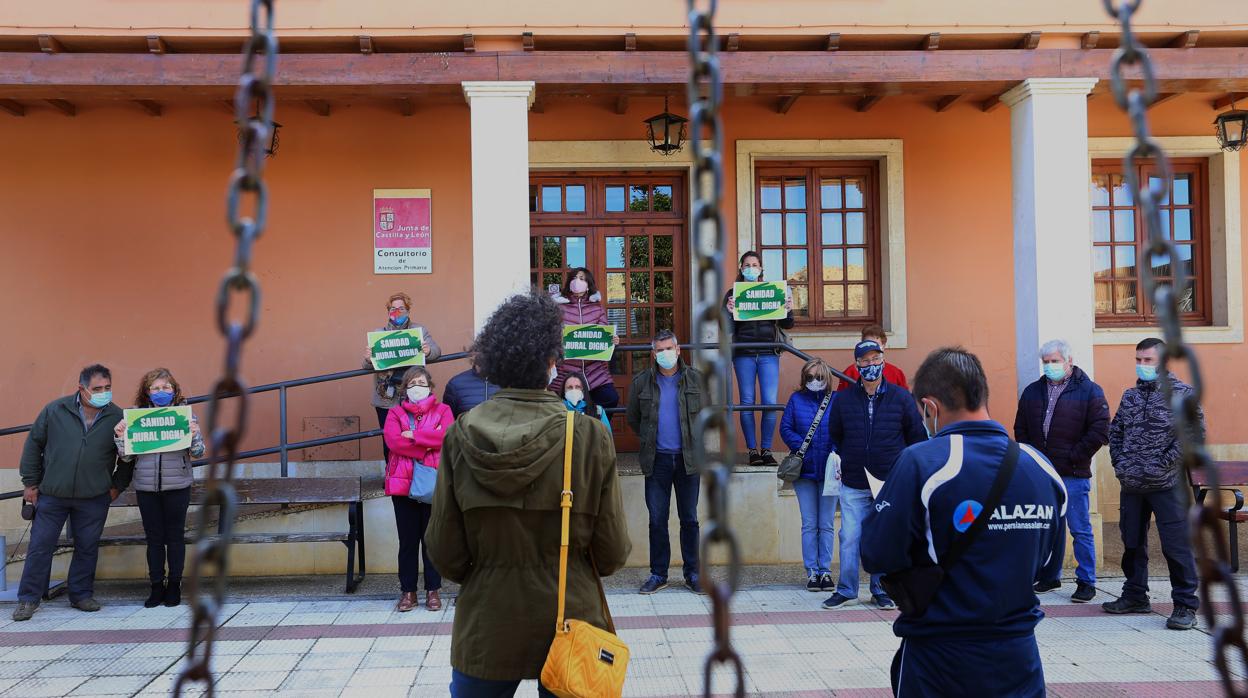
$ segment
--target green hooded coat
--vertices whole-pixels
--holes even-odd
[[[490,680],[538,679],[554,635],[561,522],[559,503],[562,486],[566,409],[561,399],[546,390],[505,389],[458,419],[446,433],[432,507],[432,517],[425,539],[431,560],[443,576],[462,585],[455,608],[451,648],[451,666],[469,676]],[[572,476],[573,503],[570,530],[566,615],[605,629],[607,623],[590,557],[603,577],[623,567],[631,548],[618,482],[614,444],[607,428],[598,420],[575,413]]]

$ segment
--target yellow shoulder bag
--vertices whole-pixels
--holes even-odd
[[[603,630],[583,621],[565,618],[565,610],[570,518],[573,497],[572,486],[572,455],[574,412],[568,411],[566,423],[563,488],[561,495],[562,525],[558,585],[558,606],[555,635],[541,674],[541,682],[545,688],[561,698],[611,698],[621,696],[629,657],[629,648],[614,633],[614,625],[600,579],[595,576],[609,630]]]

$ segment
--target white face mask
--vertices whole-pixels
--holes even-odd
[[[808,390],[812,392],[822,392],[827,386],[826,381],[818,380],[810,380],[805,385]]]
[[[418,386],[420,385],[411,387],[407,391],[407,395],[410,401],[414,402],[418,402],[427,398],[431,395],[431,389],[426,386]]]
[[[565,392],[565,398],[570,404],[575,405],[580,403],[584,398],[584,392],[579,389],[571,389]]]
[[[557,365],[552,364],[549,371],[548,382],[548,387],[558,376]]]

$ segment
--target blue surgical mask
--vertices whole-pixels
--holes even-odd
[[[656,361],[661,368],[665,370],[670,370],[676,366],[678,358],[676,349],[667,349],[656,353],[655,356]]]
[[[1044,375],[1050,380],[1054,382],[1059,382],[1066,377],[1066,371],[1064,365],[1060,363],[1046,363],[1043,367]]]
[[[757,281],[760,277],[762,272],[761,268],[755,267],[744,267],[741,271],[743,277],[748,281],[752,282]]]
[[[90,396],[89,401],[91,405],[97,408],[102,408],[109,404],[112,400],[112,391],[106,391],[99,393],[92,393]]]
[[[1158,374],[1156,366],[1150,365],[1145,365],[1137,364],[1135,367],[1137,376],[1139,380],[1148,381],[1152,381],[1156,380]]]
[[[880,379],[883,371],[883,364],[878,364],[861,367],[859,367],[859,372],[863,380],[867,382],[872,382]]]
[[[152,404],[158,407],[164,407],[169,405],[172,403],[174,394],[171,390],[168,391],[162,390],[149,393],[149,399],[151,400]]]

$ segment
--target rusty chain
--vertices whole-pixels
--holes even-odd
[[[1205,448],[1200,409],[1203,385],[1197,357],[1183,338],[1178,289],[1185,289],[1185,275],[1173,242],[1162,233],[1160,204],[1167,196],[1171,186],[1170,162],[1160,144],[1151,137],[1146,111],[1158,96],[1158,86],[1149,53],[1133,32],[1131,21],[1142,0],[1102,0],[1106,10],[1121,25],[1121,41],[1111,61],[1112,90],[1118,106],[1127,113],[1134,131],[1135,144],[1123,159],[1126,178],[1141,208],[1148,237],[1148,258],[1160,257],[1171,261],[1173,276],[1171,284],[1158,284],[1152,273],[1152,264],[1144,264],[1144,280],[1158,316],[1166,345],[1159,377],[1172,409],[1175,428],[1181,445],[1181,461],[1188,472],[1205,471],[1214,494],[1202,503],[1194,502],[1189,516],[1201,580],[1200,590],[1203,613],[1214,640],[1215,662],[1226,695],[1248,697],[1248,689],[1236,683],[1231,671],[1232,650],[1237,650],[1242,669],[1248,666],[1248,648],[1244,636],[1244,619],[1239,591],[1234,580],[1218,516],[1218,471]],[[1186,364],[1193,390],[1185,395],[1175,395],[1170,377],[1171,362]],[[1220,621],[1213,601],[1216,588],[1224,589],[1232,607],[1230,623]],[[1151,158],[1157,173],[1146,186],[1141,184],[1135,164],[1141,158]],[[1125,68],[1136,68],[1143,87],[1128,87]]]
[[[701,372],[704,405],[697,418],[695,458],[706,485],[707,511],[700,548],[700,582],[712,601],[714,646],[704,662],[704,695],[710,697],[713,670],[717,664],[729,665],[736,678],[735,696],[744,696],[744,667],[741,657],[732,646],[730,609],[732,598],[739,584],[741,559],[738,541],[729,523],[727,510],[735,441],[731,420],[730,335],[721,299],[726,261],[724,254],[725,241],[721,202],[723,183],[721,108],[723,90],[713,23],[717,0],[687,0],[690,32],[688,42],[690,70],[687,92],[690,111],[689,138],[693,161],[693,188],[692,221],[698,277],[697,281],[694,332],[699,340],[717,332],[718,347],[714,354],[699,351],[697,365]],[[727,573],[723,580],[711,580],[709,552],[722,547],[727,558]]]
[[[239,373],[243,342],[254,332],[259,312],[260,286],[251,269],[252,247],[265,228],[269,196],[263,178],[266,149],[272,129],[274,101],[272,88],[278,50],[273,28],[273,0],[250,0],[250,34],[243,48],[243,66],[234,100],[236,125],[240,132],[237,159],[227,189],[227,222],[236,240],[235,258],[220,284],[216,299],[216,323],[226,342],[223,373],[213,387],[208,409],[209,459],[204,504],[199,510],[188,590],[193,611],[186,664],[174,685],[173,693],[180,696],[190,683],[204,683],[207,695],[213,695],[212,652],[228,578],[228,555],[237,508],[237,494],[233,484],[234,466],[246,426],[248,406],[246,387]],[[232,426],[220,425],[223,400],[235,396],[238,402]],[[215,504],[219,528],[215,535],[209,532],[209,511]],[[234,304],[241,304],[242,320],[231,318]],[[205,588],[207,567],[212,567],[211,587]],[[251,215],[243,214],[244,198],[251,207]]]

